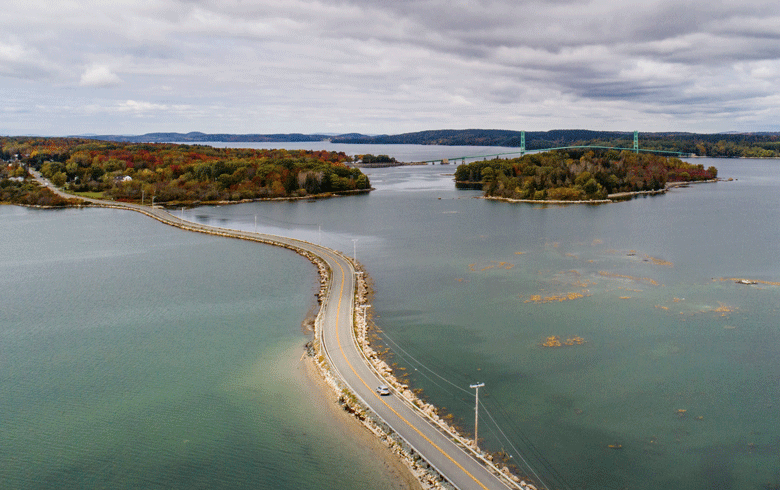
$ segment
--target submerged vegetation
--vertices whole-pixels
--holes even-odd
[[[533,200],[558,200],[569,201],[606,199],[608,195],[617,193],[662,190],[668,182],[684,182],[708,180],[718,177],[716,167],[705,168],[701,165],[689,164],[677,158],[660,156],[654,154],[609,150],[561,150],[551,152],[530,154],[519,158],[505,160],[499,159],[480,161],[459,165],[455,173],[455,180],[462,185],[481,184],[486,196],[514,199]]]
[[[162,204],[226,201],[238,201],[247,199],[300,197],[371,189],[368,177],[359,170],[345,165],[352,159],[344,153],[324,151],[242,149],[170,144],[117,143],[76,138],[0,138],[0,154],[6,162],[36,168],[56,185],[77,193],[97,193],[105,198],[126,201],[152,201]],[[22,176],[27,174],[22,170],[12,170]]]

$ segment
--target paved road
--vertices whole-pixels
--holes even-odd
[[[452,438],[433,426],[428,419],[405,403],[395,394],[380,397],[374,389],[383,382],[371,369],[362,355],[353,337],[353,321],[355,281],[355,271],[350,260],[334,250],[311,243],[291,238],[226,229],[198,224],[178,218],[160,208],[92,199],[83,199],[97,205],[122,208],[141,212],[167,224],[188,230],[262,242],[305,251],[320,257],[332,271],[329,292],[323,304],[321,337],[323,346],[336,373],[368,407],[405,440],[433,467],[458,489],[507,490],[507,485],[487,469],[484,464],[453,442]],[[38,174],[33,174],[44,185],[48,186],[64,197],[78,197],[61,192]]]

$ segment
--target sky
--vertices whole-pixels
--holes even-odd
[[[482,128],[537,131],[567,129],[711,132],[780,131],[780,9],[776,0],[622,0],[481,1],[477,0],[102,0],[5,0],[0,18],[0,135],[144,134],[149,132],[262,133],[335,133],[394,134],[432,129]]]

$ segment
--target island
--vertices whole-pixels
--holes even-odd
[[[524,201],[601,202],[628,197],[636,193],[663,192],[669,185],[701,181],[710,181],[717,178],[717,169],[712,166],[706,169],[700,164],[689,164],[675,157],[666,157],[655,154],[629,151],[581,149],[571,149],[529,154],[518,158],[485,160],[459,165],[455,172],[456,185],[462,188],[477,187],[483,189],[485,197]]]

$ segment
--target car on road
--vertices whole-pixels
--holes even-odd
[[[379,385],[376,389],[376,391],[379,395],[384,396],[390,395],[390,390],[388,386],[386,385]]]

